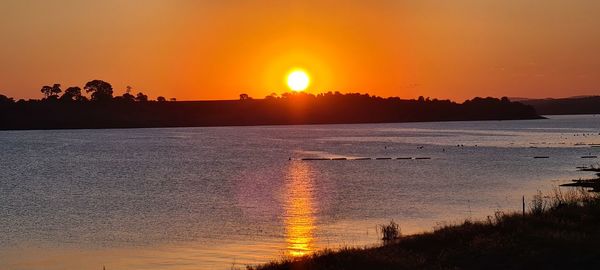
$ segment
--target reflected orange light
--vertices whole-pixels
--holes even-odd
[[[308,254],[314,250],[314,246],[313,232],[315,228],[315,212],[313,192],[314,188],[314,184],[311,171],[307,163],[300,162],[292,162],[286,183],[285,214],[285,222],[287,249],[289,255],[296,257],[300,257]]]

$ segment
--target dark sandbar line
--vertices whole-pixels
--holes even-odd
[[[400,160],[426,160],[433,159],[430,157],[400,157],[396,158],[388,157],[379,157],[373,158],[365,157],[353,158],[339,157],[337,158],[300,158],[300,160],[307,161],[314,161],[333,160],[337,161],[350,160],[395,160],[393,159]],[[291,157],[289,160],[293,160]]]

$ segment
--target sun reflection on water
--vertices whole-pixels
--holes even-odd
[[[314,181],[310,167],[306,162],[292,162],[290,168],[286,181],[286,192],[284,210],[285,208],[285,225],[287,248],[288,254],[294,257],[300,257],[308,254],[314,250],[314,246],[313,232],[315,228],[315,209],[313,193],[314,189]]]

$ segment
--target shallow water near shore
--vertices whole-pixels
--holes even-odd
[[[583,115],[579,116],[552,116],[543,120],[291,126],[90,130],[0,131],[0,269],[101,269],[104,265],[108,269],[226,269],[265,262],[285,256],[300,256],[319,249],[378,244],[377,225],[396,220],[404,234],[423,232],[446,222],[458,222],[467,218],[482,219],[496,211],[518,211],[521,207],[521,196],[530,197],[539,190],[546,191],[573,178],[587,178],[591,173],[576,172],[575,167],[597,164],[600,159],[580,157],[600,155],[600,148],[591,146],[600,143],[600,116]],[[345,158],[348,160],[301,160],[306,159]]]

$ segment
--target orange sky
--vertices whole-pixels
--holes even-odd
[[[426,0],[326,1],[274,1],[110,0],[96,1],[74,0],[0,0],[0,93],[18,98],[39,98],[41,85],[60,83],[64,86],[81,85],[92,79],[103,79],[112,83],[116,94],[121,94],[128,84],[154,98],[159,95],[186,100],[209,99],[235,99],[242,91],[256,98],[287,91],[283,78],[291,68],[299,67],[309,71],[313,81],[307,92],[316,93],[327,91],[366,92],[376,95],[412,98],[421,95],[461,101],[474,96],[561,97],[577,95],[600,94],[600,0],[478,0],[432,1]]]

